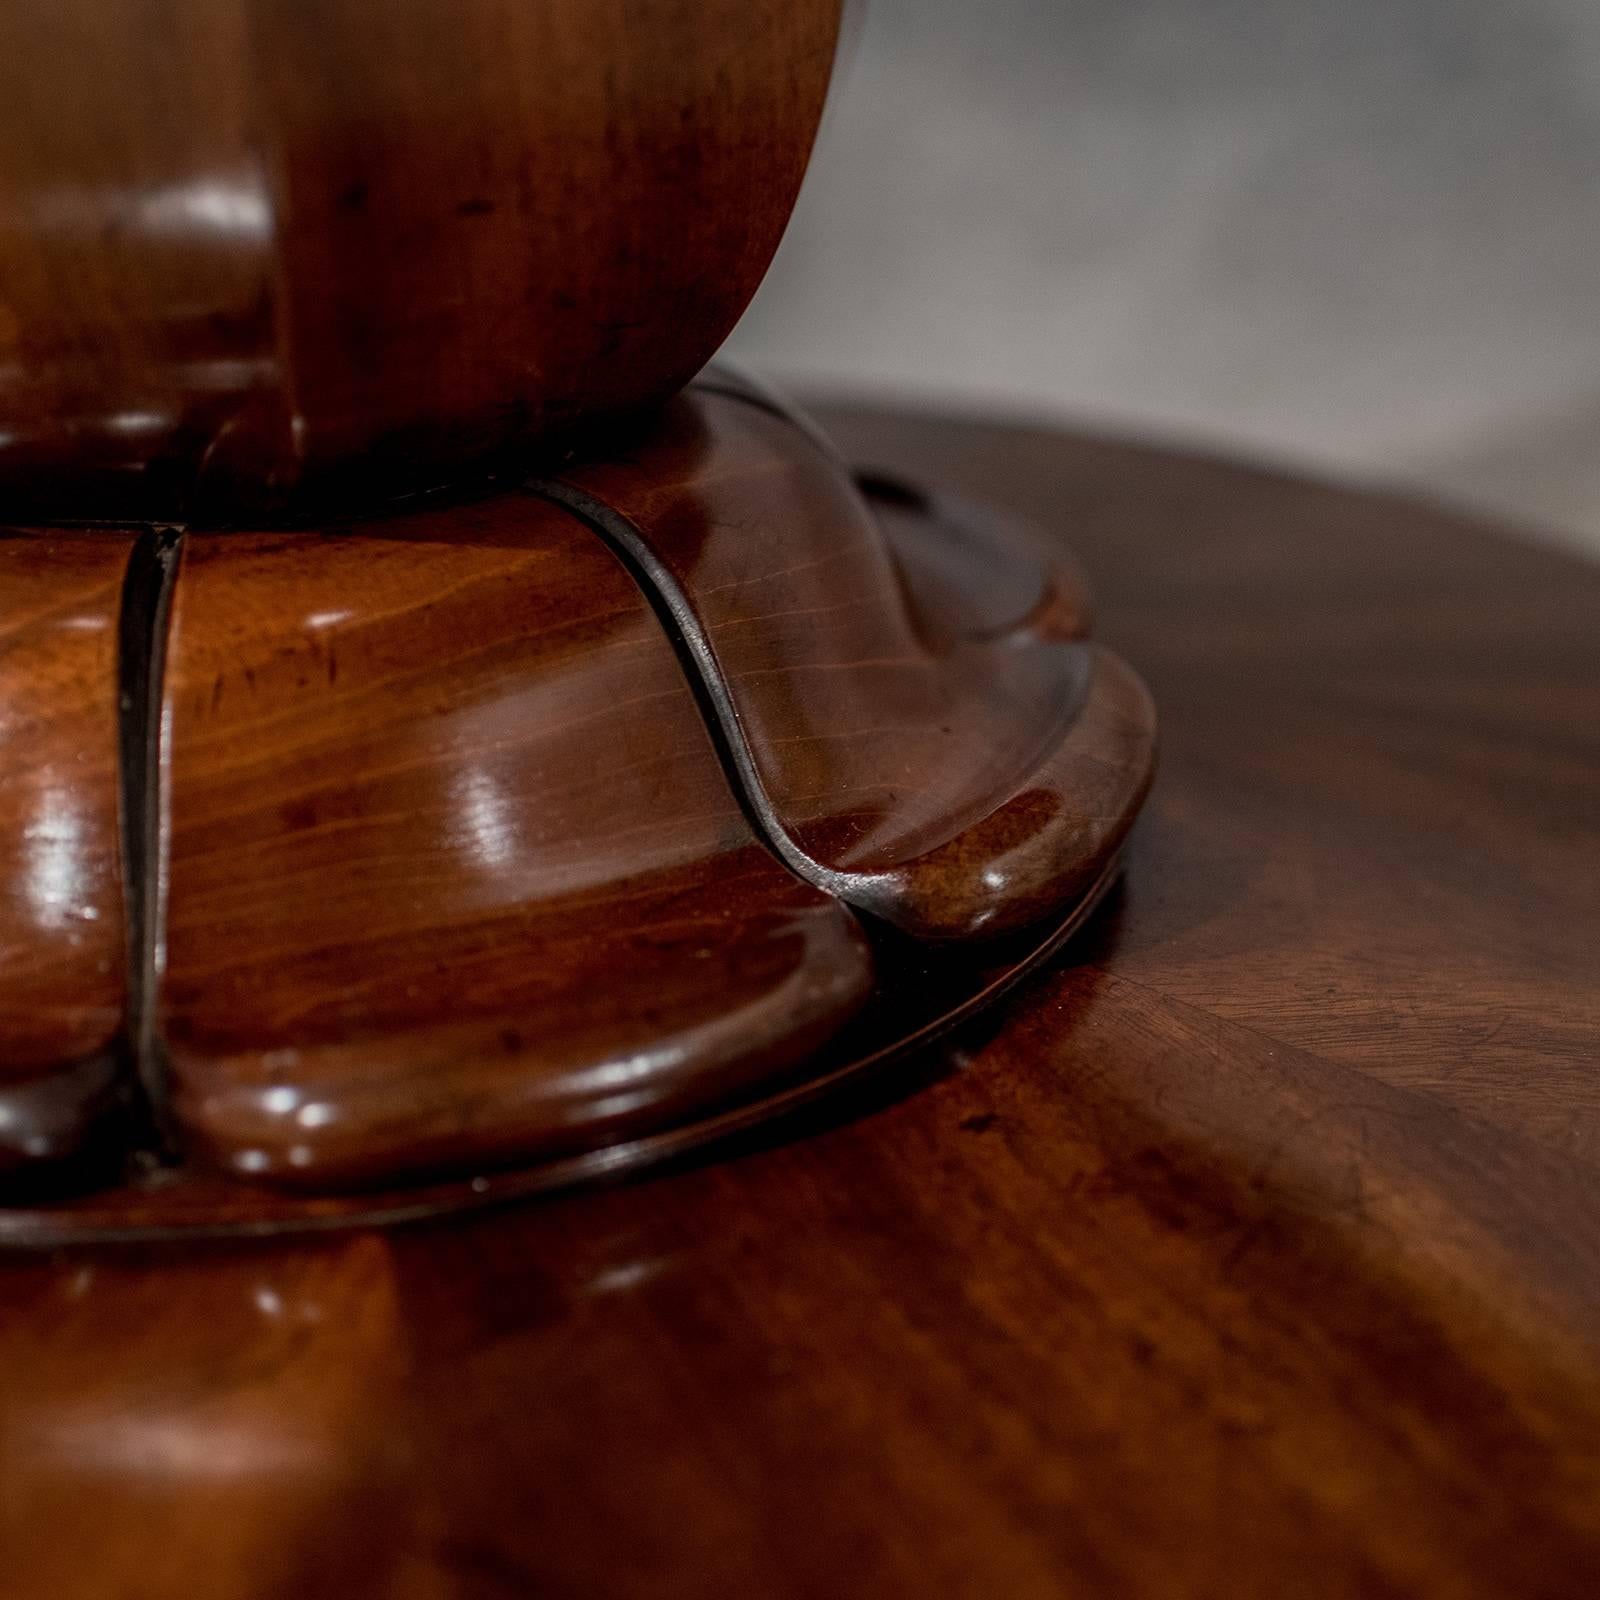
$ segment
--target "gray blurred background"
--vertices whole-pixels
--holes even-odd
[[[1419,488],[1600,553],[1600,0],[869,0],[787,240],[729,353],[802,391],[902,397],[948,409],[1051,418]]]

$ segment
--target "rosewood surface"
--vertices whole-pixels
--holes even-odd
[[[759,845],[724,779],[688,683],[646,600],[598,538],[555,506],[515,494],[322,534],[190,536],[178,577],[166,686],[168,828],[166,968],[158,1009],[180,1133],[191,1157],[312,1187],[607,1144],[783,1076],[829,1039],[872,990],[871,960],[856,921],[833,900],[794,877]]]
[[[259,515],[298,495],[393,493],[480,467],[485,452],[528,448],[578,422],[659,401],[685,383],[721,343],[764,273],[797,193],[826,91],[838,25],[837,0],[199,0],[10,0],[0,11],[0,278],[0,492],[12,517],[30,500],[42,516]]]
[[[820,441],[796,449],[797,423],[749,399],[703,389],[676,400],[649,434],[562,474],[561,485],[590,498],[566,501],[632,553],[669,608],[702,677],[746,786],[792,866],[846,899],[922,939],[958,938],[1009,931],[1077,898],[1117,852],[1150,783],[1156,720],[1147,693],[1119,659],[1080,638],[1088,614],[1077,572],[1061,544],[1050,550],[999,519],[965,529],[957,516],[905,518],[905,493],[883,526]],[[794,506],[779,538],[766,533],[772,504]]]
[[[73,1250],[0,1262],[0,1591],[69,1596],[756,1595],[1185,1596],[1588,1600],[1600,1558],[1600,1033],[1594,953],[1600,946],[1600,573],[1466,519],[1410,502],[1122,444],[884,415],[829,418],[850,453],[1039,519],[1095,572],[1101,636],[1144,666],[1163,712],[1163,768],[1118,896],[1073,953],[899,1081],[723,1161],[440,1226],[274,1246]]]
[[[132,536],[0,528],[0,949],[0,1171],[15,1182],[16,1170],[78,1154],[116,1101],[115,1082],[125,1039],[127,979],[118,794],[118,622],[123,578]]]
[[[598,479],[618,447],[638,453],[675,509],[669,526],[635,527],[606,503],[545,481],[412,500],[409,509],[281,532],[147,530],[130,557],[120,627],[121,775],[129,987],[127,1046],[96,1056],[96,1091],[126,1101],[122,1156],[46,1199],[6,1191],[0,1239],[28,1242],[194,1228],[264,1230],[428,1213],[657,1162],[875,1069],[986,1002],[1080,926],[1107,886],[1150,777],[1153,723],[1147,696],[1125,666],[1082,641],[1088,603],[1069,556],[1037,529],[877,480],[864,500],[841,461],[799,422],[744,394],[696,397],[578,471]],[[656,544],[702,542],[727,566],[727,483],[736,481],[743,559],[769,615],[819,619],[770,639],[751,721],[765,750],[791,745],[814,786],[809,813],[854,839],[868,816],[892,868],[874,873],[821,866],[786,844],[711,661],[664,590]],[[59,1106],[83,1097],[71,1034],[26,1091]],[[818,603],[817,566],[852,580],[840,627]],[[885,640],[901,644],[909,690],[878,695]],[[41,1157],[59,1153],[14,1098],[8,1126]],[[678,417],[707,421],[715,448],[675,451]],[[98,776],[111,821],[119,808],[103,748]],[[17,698],[51,694],[24,673]],[[81,803],[58,782],[56,810]],[[12,997],[26,1011],[27,968]]]

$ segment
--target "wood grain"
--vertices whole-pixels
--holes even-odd
[[[1118,901],[1092,941],[943,1056],[944,1074],[901,1099],[867,1095],[793,1139],[644,1183],[442,1227],[309,1245],[64,1253],[0,1263],[5,1579],[20,1594],[252,1597],[298,1594],[1059,1595],[1588,1600],[1600,1557],[1600,1255],[1594,1098],[1600,690],[1600,578],[1593,569],[1419,504],[1116,443],[892,416],[835,413],[838,438],[867,460],[945,481],[1068,535],[1096,575],[1102,633],[1141,661],[1163,706],[1163,768]]]
[[[1091,942],[903,1084],[912,1094],[867,1093],[792,1139],[638,1184],[424,1230],[256,1248],[73,1251],[0,1263],[1,1539],[16,1592],[100,1597],[467,1594],[1012,1596],[1589,1600],[1600,1555],[1600,1247],[1594,1078],[1600,767],[1600,577],[1592,568],[1417,503],[1119,443],[883,414],[833,412],[828,421],[854,454],[1042,520],[1095,572],[1102,635],[1141,662],[1163,707],[1163,766],[1118,899]]]
[[[812,446],[797,423],[747,399],[705,387],[676,402],[646,436],[565,470],[560,481],[589,499],[561,498],[636,557],[646,581],[661,591],[705,681],[741,778],[787,861],[820,885],[921,939],[953,939],[1007,932],[1075,899],[1115,855],[1148,789],[1154,761],[1155,712],[1141,683],[1118,657],[1081,640],[1087,609],[1077,568],[1004,520],[968,528],[880,488],[890,513],[881,527],[825,449]]]
[[[1600,1154],[1600,996],[1592,936],[1600,913],[1600,729],[1594,569],[1509,543],[1496,527],[1396,496],[1339,494],[1291,478],[1109,442],[1065,441],[1050,429],[985,432],[865,413],[840,435],[862,457],[934,474],[1069,536],[1095,581],[1101,636],[1138,663],[1164,713],[1171,703],[1187,738],[1162,742],[1166,819],[1137,843],[1135,859],[1187,937],[1148,945],[1135,928],[1118,951],[1119,970],[1179,998],[1401,1087],[1441,1094],[1478,1117],[1588,1159]]]
[[[132,536],[5,529],[0,530],[0,840],[0,1172],[76,1155],[113,1102],[117,1061],[124,1035],[127,980],[117,782],[118,713],[117,628],[121,584]]]
[[[193,529],[146,535],[129,566],[129,586],[158,585],[123,626],[123,808],[129,838],[130,1094],[141,1106],[135,1160],[95,1191],[0,1214],[0,1236],[13,1240],[201,1228],[275,1229],[457,1207],[667,1158],[874,1068],[987,1002],[1082,922],[1104,890],[1150,775],[1151,710],[1128,669],[1084,643],[1088,601],[1071,559],[1028,526],[880,479],[861,497],[834,452],[753,390],[730,400],[698,396],[681,415],[714,417],[716,449],[680,451],[673,417],[621,440],[624,489],[652,473],[684,539],[744,535],[756,605],[781,618],[826,615],[827,584],[840,581],[842,623],[771,635],[748,719],[717,705],[723,664],[689,647],[652,571],[607,548],[617,511],[547,485],[416,498],[407,512],[271,534]],[[870,800],[887,871],[846,847],[843,870],[785,849],[755,766],[712,738],[722,730],[795,755],[785,772],[814,783],[807,840],[861,845]],[[290,1201],[229,1193],[240,1177],[294,1186]],[[733,548],[710,557],[699,593],[718,594]],[[887,915],[868,938],[836,895]],[[881,671],[891,646],[908,654],[887,680]]]
[[[1028,975],[1081,935],[1117,883],[1119,861],[1086,896],[1054,920],[1011,939],[973,946],[915,946],[875,930],[873,992],[853,1018],[791,1074],[751,1072],[742,1096],[702,1105],[688,1094],[677,1100],[675,1119],[612,1143],[589,1146],[571,1129],[568,1149],[506,1167],[493,1166],[492,1137],[488,1156],[414,1177],[405,1172],[329,1189],[241,1181],[225,1167],[190,1161],[168,1166],[135,1162],[120,1181],[53,1189],[0,1207],[0,1248],[34,1250],[85,1245],[256,1240],[400,1226],[499,1208],[567,1189],[612,1182],[737,1147],[757,1129],[801,1121],[835,1099],[874,1081],[892,1087],[930,1055],[930,1047],[1002,1001]]]
[[[725,337],[765,271],[799,187],[827,87],[838,23],[838,0],[165,0],[17,0],[0,10],[0,199],[13,222],[0,239],[0,492],[44,516],[259,516],[288,499],[340,495],[376,501],[537,443],[575,423],[657,402],[685,383]]]
[[[473,1169],[621,1138],[782,1077],[839,1028],[870,991],[870,956],[852,917],[773,860],[755,840],[725,783],[688,686],[647,604],[600,541],[557,509],[514,495],[342,530],[337,538],[308,534],[190,536],[179,575],[167,679],[169,829],[167,963],[159,1014],[178,1120],[193,1159],[312,1187],[473,1163]]]

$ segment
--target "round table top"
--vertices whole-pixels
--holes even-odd
[[[1162,714],[1163,766],[1118,891],[1077,945],[945,1049],[800,1123],[641,1181],[410,1230],[260,1244],[85,1249],[0,1261],[0,1545],[15,1593],[81,1596],[763,1595],[1591,1595],[1600,1550],[1600,570],[1428,504],[1130,444],[883,412],[832,410],[824,419],[850,455],[1013,508],[1072,540],[1099,597],[1097,632],[1145,674]]]

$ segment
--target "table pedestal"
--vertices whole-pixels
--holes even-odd
[[[24,954],[0,979],[0,1018],[0,1154],[9,1165],[0,1237],[22,1242],[182,1230],[260,1230],[417,1216],[631,1169],[752,1125],[904,1053],[978,1009],[1080,926],[1107,886],[1151,778],[1155,719],[1144,687],[1119,657],[1090,640],[1087,591],[1061,539],[884,475],[856,476],[822,435],[764,389],[714,373],[652,420],[520,478],[398,502],[359,519],[274,529],[19,530],[0,542],[14,584],[5,704],[20,708],[31,751],[0,815],[0,849],[12,858],[0,938]],[[23,991],[52,996],[52,1013],[30,1011]]]

